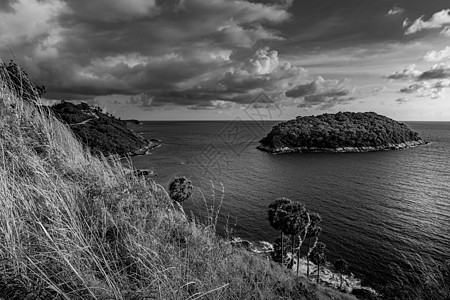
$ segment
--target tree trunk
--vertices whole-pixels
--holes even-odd
[[[311,238],[309,238],[308,241],[308,250],[306,258],[307,260],[307,277],[309,280],[309,270],[310,272],[309,265],[309,252],[311,244]]]
[[[317,284],[319,284],[320,278],[320,263],[318,263],[317,270]]]
[[[283,253],[284,252],[283,249],[283,231],[281,231],[281,264],[283,265],[284,256]]]
[[[342,290],[343,279],[343,275],[341,272],[340,277],[341,280],[340,281],[340,290]]]
[[[299,264],[300,254],[300,250],[302,242],[302,240],[300,238],[299,236],[299,245],[297,253],[297,277],[299,273]]]
[[[297,275],[298,277],[299,269],[299,263],[300,255],[300,251],[302,244],[306,237],[306,233],[307,233],[305,229],[305,231],[302,239],[299,234],[299,241],[297,260]]]
[[[313,244],[312,247],[310,246],[311,244],[311,239],[308,241],[310,242],[309,246],[308,255],[307,253],[308,263],[308,276],[309,274],[309,255],[310,255],[312,251],[315,247],[318,241],[318,237],[316,236]]]
[[[292,235],[291,242],[292,249],[291,254],[292,252],[292,259],[293,259],[295,244],[295,235]]]

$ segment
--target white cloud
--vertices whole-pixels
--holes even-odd
[[[396,5],[394,5],[387,13],[387,15],[397,15],[404,14],[402,13],[406,10],[403,8],[399,7]]]
[[[397,71],[394,73],[388,76],[389,79],[400,79],[415,78],[421,75],[423,73],[422,72],[416,69],[416,65],[414,64],[412,64],[400,71]]]
[[[405,93],[423,92],[426,91],[430,90],[432,88],[432,84],[426,81],[421,82],[417,83],[416,83],[404,88],[400,89],[400,92]]]
[[[429,62],[435,62],[442,61],[442,60],[450,58],[450,47],[448,46],[444,49],[439,51],[435,50],[433,50],[426,52],[422,58],[426,61]]]
[[[309,83],[298,85],[290,90],[286,91],[285,95],[290,98],[301,98],[304,100],[297,106],[305,108],[318,106],[321,109],[328,109],[338,104],[347,103],[354,100],[354,97],[349,97],[355,90],[348,88],[350,81],[349,79],[341,80],[327,80],[320,76],[316,77],[318,78]]]
[[[423,81],[416,83],[404,88],[400,89],[400,93],[407,93],[411,94],[413,93],[417,93],[419,97],[428,97],[434,99],[442,98],[444,94],[444,88],[450,87],[450,80],[448,79],[435,82]]]
[[[441,31],[440,33],[441,35],[450,37],[450,26],[445,26]]]
[[[444,10],[434,13],[431,18],[426,21],[424,21],[424,16],[422,16],[416,20],[406,29],[405,34],[407,35],[416,33],[425,29],[441,28],[445,25],[446,25],[450,24],[450,9],[444,9]],[[407,22],[407,20],[404,21]]]
[[[278,52],[274,50],[269,50],[269,48],[264,48],[256,51],[256,53],[244,64],[243,68],[249,72],[249,73],[253,73],[259,75],[263,75],[272,73],[275,69],[279,67],[280,63],[279,64]]]

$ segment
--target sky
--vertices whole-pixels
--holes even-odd
[[[401,121],[450,121],[450,4],[447,0],[155,0],[0,0],[0,57],[5,63],[14,57],[33,81],[46,87],[43,103],[51,104],[62,100],[91,103],[121,118],[145,120],[286,120],[299,116],[348,111],[373,111]]]

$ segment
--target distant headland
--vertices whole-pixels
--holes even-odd
[[[160,146],[160,143],[153,139],[149,141],[140,135],[131,130],[130,126],[136,126],[140,122],[136,120],[122,120],[110,114],[102,112],[101,108],[89,105],[85,103],[76,104],[64,101],[60,103],[52,106],[50,108],[57,118],[68,124],[73,132],[83,143],[89,147],[94,154],[101,154],[107,156],[111,155],[130,156],[142,155],[147,154],[149,150]]]
[[[365,152],[385,150],[395,150],[415,147],[420,145],[427,144],[417,133],[413,131],[406,125],[389,118],[373,112],[356,113],[354,112],[341,112],[334,114],[325,114],[314,116],[298,117],[295,119],[280,123],[273,127],[266,137],[259,141],[258,149],[272,153],[287,153],[298,152],[302,153],[311,152]]]

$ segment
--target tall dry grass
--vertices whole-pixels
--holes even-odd
[[[215,235],[216,214],[210,206],[208,221],[205,225],[188,221],[182,213],[174,208],[163,187],[150,180],[134,176],[117,160],[94,156],[78,142],[70,130],[38,103],[25,102],[11,91],[8,74],[0,68],[0,299],[269,299],[330,299],[330,291],[314,288],[304,280],[293,276],[277,264],[231,245]],[[333,299],[352,299],[345,295],[337,295],[333,292]]]

